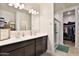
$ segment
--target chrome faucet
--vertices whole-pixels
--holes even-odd
[[[23,31],[22,36],[24,37],[25,36]]]

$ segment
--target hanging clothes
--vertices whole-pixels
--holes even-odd
[[[72,40],[74,41],[75,39],[75,23],[71,22],[67,23],[69,24],[64,24],[65,28],[64,26],[65,31],[64,29],[64,35],[65,39]]]
[[[67,35],[68,31],[67,27],[65,27],[65,28],[65,32]]]

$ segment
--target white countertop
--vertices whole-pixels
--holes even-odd
[[[11,38],[6,40],[0,41],[0,46],[2,46],[10,44],[19,42],[27,40],[29,40],[39,37],[48,35],[45,33],[40,33],[42,34],[32,35],[26,36],[18,38],[14,37],[15,38]]]

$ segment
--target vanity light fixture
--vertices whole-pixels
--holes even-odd
[[[35,9],[32,13],[32,14],[36,14],[36,13]]]
[[[30,9],[28,10],[30,14],[31,13],[35,10],[33,9]]]
[[[24,4],[22,3],[10,3],[7,5],[12,6],[15,8],[24,9]],[[33,9],[27,9],[27,11],[31,14],[36,15],[40,13],[36,10],[32,8]]]
[[[36,15],[40,13],[34,9],[30,9],[28,10],[30,14]]]
[[[13,4],[11,3],[8,4],[9,6],[13,6]]]
[[[7,5],[12,6],[14,6],[14,8],[24,9],[24,4],[22,3],[10,3]]]
[[[24,4],[21,4],[19,7],[19,9],[24,9]]]
[[[15,3],[14,6],[16,8],[20,7],[20,4],[19,3]]]

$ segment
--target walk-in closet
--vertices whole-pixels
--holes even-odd
[[[65,11],[63,14],[63,43],[67,45],[70,45],[75,46],[75,21],[76,19],[75,14],[75,10],[68,10],[70,11]]]

